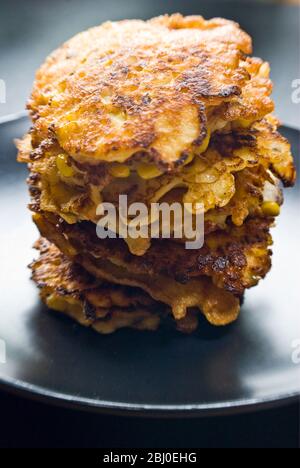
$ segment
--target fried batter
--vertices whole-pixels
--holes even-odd
[[[36,248],[40,251],[40,258],[31,264],[32,274],[33,279],[41,290],[41,297],[47,306],[71,317],[82,325],[93,328],[103,334],[109,334],[121,328],[127,327],[142,330],[156,330],[159,326],[161,317],[169,313],[164,306],[155,302],[141,290],[108,284],[94,278],[77,264],[73,263],[56,248],[44,239],[40,239],[36,244]]]
[[[171,168],[186,152],[198,147],[205,138],[208,130],[241,118],[251,121],[259,119],[273,110],[273,103],[269,97],[272,87],[266,70],[268,66],[261,61],[245,57],[252,49],[250,37],[240,29],[236,23],[220,19],[205,20],[199,16],[185,18],[180,15],[171,15],[144,22],[135,20],[107,23],[76,36],[51,55],[37,73],[34,89],[28,106],[34,122],[33,133],[35,144],[40,144],[44,139],[55,137],[62,149],[77,161],[97,164],[101,161],[110,162],[114,161],[123,162],[139,151],[160,166]]]
[[[146,21],[132,20],[105,23],[76,36],[50,55],[38,72],[28,105],[33,125],[28,134],[17,144],[19,151],[18,160],[29,165],[28,183],[34,220],[44,240],[39,241],[40,259],[32,264],[33,278],[40,287],[42,298],[48,306],[72,316],[78,321],[103,333],[109,333],[121,328],[156,329],[162,317],[173,317],[178,329],[187,332],[196,329],[200,310],[212,325],[225,325],[237,319],[245,290],[258,284],[271,268],[271,229],[283,203],[283,188],[294,185],[296,174],[289,142],[278,133],[279,123],[273,115],[272,87],[269,64],[251,56],[252,46],[250,37],[234,22],[216,18],[207,21],[200,16],[185,17],[175,13]],[[205,244],[200,250],[186,250],[185,239],[164,239],[161,230],[157,238],[122,239],[116,227],[116,239],[99,239],[96,234],[97,208],[103,202],[111,202],[118,211],[119,195],[127,195],[128,203],[143,202],[149,210],[152,203],[190,203],[193,216],[199,203],[204,207]],[[171,221],[170,232],[175,231],[175,217]]]

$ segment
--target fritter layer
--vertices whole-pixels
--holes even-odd
[[[190,329],[195,322],[193,309],[200,309],[212,324],[224,325],[236,319],[240,308],[240,300],[246,289],[256,285],[271,268],[271,238],[269,230],[280,211],[282,196],[279,186],[280,179],[285,186],[293,185],[296,176],[289,143],[277,133],[278,122],[271,115],[273,108],[268,64],[246,55],[252,52],[251,39],[235,23],[220,19],[205,20],[201,17],[185,17],[173,15],[156,18],[149,21],[127,21],[107,23],[78,35],[52,54],[38,72],[29,105],[34,127],[19,145],[19,160],[29,163],[30,175],[31,208],[40,233],[61,250],[62,255],[47,245],[42,253],[41,263],[35,270],[41,275],[46,272],[42,294],[47,303],[53,299],[53,307],[71,314],[75,310],[65,303],[75,298],[70,294],[59,295],[59,285],[65,271],[67,280],[62,290],[66,291],[74,261],[80,264],[94,277],[107,283],[142,289],[144,295],[167,306],[182,328]],[[117,204],[118,195],[128,195],[128,202],[160,202],[203,203],[205,214],[205,244],[201,250],[186,250],[183,242],[161,239],[126,240],[129,250],[122,239],[99,240],[96,235],[96,208],[103,200]],[[82,298],[79,293],[75,315],[84,322]],[[111,329],[117,328],[115,305],[112,301],[110,308]],[[55,283],[55,269],[50,259],[52,250],[61,274]],[[100,282],[96,289],[104,295],[103,286]],[[139,302],[132,309],[144,310]]]
[[[73,318],[82,325],[93,328],[97,331],[104,334],[112,333],[121,328],[127,327],[142,330],[156,330],[159,326],[161,317],[165,316],[169,313],[162,304],[157,303],[141,290],[108,284],[94,278],[79,265],[71,261],[54,246],[44,239],[40,239],[35,246],[40,252],[40,258],[31,264],[32,278],[41,290],[41,298],[49,308],[59,311]]]
[[[41,298],[49,308],[56,310],[70,316],[85,326],[91,327],[102,334],[109,334],[121,328],[128,327],[140,330],[156,330],[162,320],[171,320],[170,310],[168,306],[154,300],[143,291],[134,287],[126,287],[103,281],[103,279],[96,279],[78,264],[72,261],[52,244],[42,238],[35,244],[40,253],[39,259],[33,262],[31,266],[33,279],[41,290]],[[219,295],[214,292],[215,288],[209,288],[209,282],[205,280],[202,287],[207,289],[207,299],[202,298],[203,306],[208,319],[213,323],[219,320],[219,325],[229,323],[237,318],[239,307],[238,303],[227,293],[220,291]],[[198,325],[199,310],[189,309],[185,315],[174,321],[178,330],[185,333],[194,332]],[[235,310],[231,309],[235,303]],[[184,295],[181,300],[185,300]]]
[[[55,138],[63,150],[80,163],[97,164],[101,161],[111,162],[116,161],[123,162],[138,152],[151,159],[161,167],[171,169],[191,151],[196,151],[208,133],[224,127],[231,122],[254,122],[273,111],[273,103],[269,96],[273,87],[269,78],[269,65],[258,59],[246,57],[252,52],[251,39],[236,23],[218,18],[207,21],[200,16],[184,17],[177,14],[156,18],[145,22],[136,20],[107,23],[77,35],[52,54],[38,71],[32,95],[28,105],[34,123],[33,138],[35,148],[49,138]]]
[[[225,227],[229,220],[238,226],[242,225],[248,216],[262,218],[266,215],[265,202],[275,202],[281,206],[282,199],[279,183],[280,178],[285,185],[293,185],[295,178],[295,172],[289,144],[277,131],[270,118],[259,123],[253,124],[251,128],[227,133],[215,133],[208,148],[202,155],[197,155],[192,163],[169,174],[164,174],[153,179],[142,179],[137,173],[133,162],[126,166],[129,170],[126,177],[118,178],[111,176],[109,164],[101,164],[97,167],[86,165],[74,165],[63,167],[65,174],[60,168],[61,148],[52,140],[42,145],[37,149],[33,150],[30,134],[19,145],[19,160],[30,164],[31,175],[29,179],[29,184],[33,200],[31,206],[34,211],[51,212],[57,214],[70,224],[84,220],[97,222],[96,210],[101,201],[112,202],[117,208],[119,195],[127,195],[129,204],[142,201],[148,206],[154,202],[158,202],[203,203],[205,212],[205,234]],[[133,242],[128,242],[131,252],[142,256],[150,246],[150,241],[141,240]]]
[[[206,238],[205,246],[199,250],[186,250],[184,245],[166,240],[155,240],[146,254],[140,258],[129,253],[123,241],[116,239],[98,240],[93,225],[89,223],[83,223],[71,226],[52,215],[35,215],[34,219],[42,235],[54,243],[65,253],[81,263],[96,276],[94,268],[102,271],[102,278],[107,271],[109,282],[115,277],[115,282],[141,287],[157,300],[162,300],[157,297],[166,287],[166,282],[176,283],[176,289],[172,293],[176,302],[184,292],[183,286],[196,293],[200,286],[195,280],[208,281],[215,285],[217,292],[222,289],[238,297],[242,296],[245,290],[257,284],[260,279],[264,277],[271,267],[271,252],[269,248],[272,241],[268,230],[273,220],[252,220],[248,222],[241,228],[232,228],[224,232],[213,233]],[[186,311],[183,307],[178,314],[183,316]],[[176,305],[173,309],[176,315]]]
[[[250,220],[239,228],[232,227],[223,232],[218,231],[207,236],[204,247],[199,250],[187,250],[184,245],[164,239],[154,241],[151,247],[143,257],[137,257],[129,253],[122,239],[98,239],[93,225],[89,223],[82,223],[72,226],[52,216],[36,215],[34,219],[43,236],[55,243],[56,237],[62,237],[77,254],[91,256],[97,259],[106,260],[126,268],[133,273],[151,275],[165,275],[183,283],[188,282],[192,277],[205,275],[211,277],[216,285],[224,288],[237,295],[242,295],[245,289],[253,286],[268,272],[271,265],[269,247],[272,243],[272,239],[268,229],[272,226],[273,219],[259,220]]]

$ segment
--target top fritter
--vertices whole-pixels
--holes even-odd
[[[269,66],[261,60],[247,57],[251,52],[251,39],[236,23],[220,19],[205,20],[199,16],[184,17],[177,15],[158,17],[146,22],[134,20],[113,23],[109,22],[78,35],[52,54],[38,72],[33,92],[28,105],[34,122],[33,139],[35,148],[46,139],[56,137],[61,148],[77,161],[96,164],[100,161],[113,162],[123,162],[136,153],[141,153],[164,169],[171,169],[185,160],[200,147],[209,132],[222,129],[231,124],[243,127],[262,118],[273,110],[273,103],[269,97],[272,87],[269,77]]]

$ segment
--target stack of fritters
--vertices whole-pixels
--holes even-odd
[[[246,289],[256,285],[271,268],[271,228],[282,204],[281,182],[288,187],[295,182],[295,172],[289,144],[277,131],[277,121],[272,115],[271,84],[268,64],[251,56],[251,38],[235,23],[221,19],[204,20],[201,16],[183,17],[179,14],[142,21],[109,22],[76,36],[51,55],[37,73],[34,89],[28,105],[34,126],[19,144],[19,161],[28,163],[30,172],[28,182],[32,200],[30,207],[42,236],[55,246],[40,240],[41,258],[33,266],[34,278],[42,288],[42,298],[50,307],[67,313],[102,332],[107,332],[125,326],[155,329],[161,316],[172,316],[180,330],[193,331],[201,311],[213,325],[226,325],[238,317],[241,299]],[[154,202],[203,204],[205,211],[205,245],[199,250],[187,250],[183,239],[99,239],[96,234],[97,208],[101,202],[111,202],[118,208],[119,195],[128,195],[128,203],[143,202],[149,206]],[[84,269],[95,279],[90,294],[90,280],[86,283]],[[74,276],[78,270],[75,264],[81,265],[78,281]]]

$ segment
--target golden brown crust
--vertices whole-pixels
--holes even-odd
[[[40,142],[50,137],[56,138],[62,148],[74,158],[81,162],[88,161],[95,164],[100,161],[124,160],[138,152],[145,153],[157,163],[170,167],[195,145],[200,145],[207,132],[207,119],[234,120],[240,116],[252,120],[262,117],[274,108],[270,99],[271,83],[268,76],[259,76],[263,62],[255,59],[245,59],[245,54],[251,53],[251,40],[236,23],[220,19],[205,20],[201,17],[183,17],[179,14],[157,18],[146,22],[136,20],[107,23],[78,35],[52,54],[38,72],[32,96],[28,104],[34,123],[34,139]]]
[[[256,285],[261,278],[265,277],[271,267],[271,252],[269,248],[273,241],[268,231],[274,220],[270,219],[260,220],[250,219],[241,227],[228,227],[227,231],[218,231],[207,236],[204,247],[199,250],[186,250],[184,244],[178,244],[169,240],[154,240],[150,248],[141,258],[129,253],[126,245],[122,239],[111,239],[99,240],[96,235],[95,227],[90,223],[82,223],[71,226],[53,215],[39,215],[33,217],[42,235],[57,245],[60,249],[74,258],[79,257],[79,262],[86,257],[90,259],[97,265],[97,259],[119,265],[126,269],[129,277],[131,273],[150,276],[160,275],[172,278],[178,282],[185,283],[194,278],[205,276],[210,277],[216,285],[238,296],[242,296],[246,289]]]
[[[84,325],[92,326],[99,331],[107,329],[107,322],[111,319],[114,325],[120,320],[118,328],[137,325],[141,328],[141,319],[146,319],[145,326],[153,325],[153,318],[169,315],[171,310],[179,328],[185,331],[197,328],[199,312],[201,311],[210,323],[220,326],[233,322],[237,319],[240,309],[240,301],[231,294],[215,286],[209,278],[203,277],[192,281],[187,285],[183,285],[169,278],[137,274],[133,271],[130,275],[120,267],[108,262],[104,269],[100,263],[89,260],[88,255],[81,259],[77,256],[71,260],[69,256],[69,251],[59,242],[60,246],[68,257],[55,247],[44,239],[40,239],[36,246],[41,252],[40,258],[31,265],[34,280],[41,289],[41,297],[49,307],[67,314],[78,320]],[[89,271],[90,275],[86,273],[82,266]],[[106,329],[101,320],[105,319]]]
[[[155,330],[159,326],[160,318],[169,313],[166,307],[154,301],[144,291],[134,288],[127,288],[119,285],[109,284],[93,277],[78,264],[71,261],[52,244],[42,238],[34,245],[40,252],[40,257],[30,265],[32,272],[32,278],[41,290],[41,297],[47,306],[70,316],[85,326],[91,327],[101,333],[107,334],[126,327],[144,330]]]
[[[252,51],[251,39],[236,23],[217,18],[207,21],[199,16],[184,17],[177,14],[145,21],[109,22],[78,35],[52,54],[38,72],[31,98],[28,105],[33,122],[32,130],[18,145],[20,162],[28,162],[30,173],[28,182],[34,219],[42,235],[58,247],[41,240],[38,245],[42,257],[32,265],[34,279],[41,288],[41,296],[48,306],[72,316],[81,323],[105,333],[127,326],[143,329],[155,329],[161,316],[149,310],[162,302],[183,332],[196,329],[199,309],[213,325],[226,325],[238,317],[241,299],[246,289],[256,285],[271,268],[271,228],[283,201],[279,180],[286,186],[294,185],[296,174],[289,144],[277,131],[278,123],[272,115],[273,107],[269,65],[258,58],[249,57]],[[95,209],[103,200],[118,205],[119,194],[127,194],[129,202],[158,202],[203,203],[205,214],[205,245],[197,251],[185,249],[184,240],[148,239],[98,239],[95,224],[98,220]]]
[[[239,301],[230,294],[216,287],[206,278],[196,281],[187,288],[168,280],[162,280],[165,284],[162,295],[165,303],[155,301],[143,291],[134,287],[123,287],[113,278],[112,282],[104,282],[102,276],[100,268],[90,265],[91,271],[96,273],[96,277],[101,279],[95,279],[80,266],[72,261],[52,244],[42,238],[36,243],[36,247],[40,252],[40,257],[31,264],[32,278],[37,284],[41,291],[41,298],[48,307],[68,315],[83,325],[94,328],[98,332],[106,334],[111,333],[121,328],[128,327],[143,330],[154,330],[158,327],[161,318],[171,320],[169,305],[174,304],[174,297],[177,302],[176,309],[184,311],[178,317],[175,312],[175,322],[177,329],[185,333],[193,332],[198,326],[199,309],[193,308],[197,304],[208,320],[215,325],[224,325],[236,320],[240,309]],[[182,290],[176,298],[178,288]],[[155,294],[159,294],[156,287]]]
[[[138,176],[133,162],[128,166],[129,175],[121,180],[110,175],[109,164],[100,164],[96,166],[84,165],[72,162],[73,177],[64,177],[57,167],[57,157],[62,151],[57,142],[50,140],[46,141],[37,148],[33,149],[30,134],[18,143],[19,151],[19,161],[30,163],[30,176],[28,181],[32,199],[31,208],[35,211],[53,212],[72,224],[81,221],[90,221],[97,222],[96,209],[101,201],[113,203],[117,208],[119,201],[119,195],[127,195],[129,204],[142,201],[148,206],[154,201],[203,203],[205,211],[205,234],[221,228],[231,220],[235,225],[240,226],[248,216],[265,217],[262,208],[265,198],[265,187],[269,186],[273,192],[272,199],[282,205],[282,198],[278,177],[287,186],[293,185],[296,175],[289,143],[276,131],[276,126],[269,117],[244,129],[234,129],[230,132],[216,132],[211,139],[208,149],[201,155],[195,156],[193,162],[174,171],[149,180],[144,180]]]

